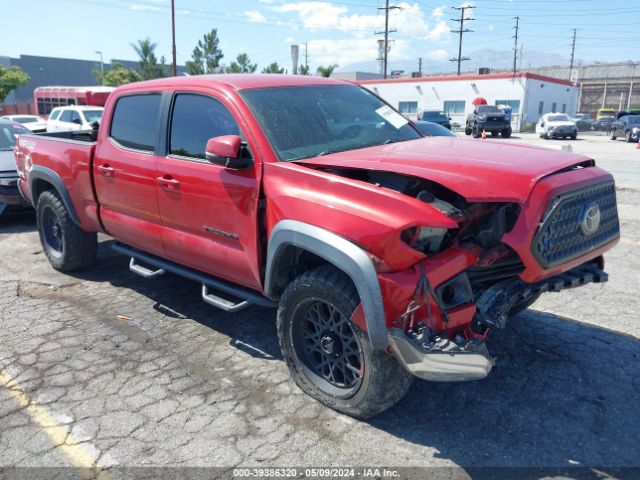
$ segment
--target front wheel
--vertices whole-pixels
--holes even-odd
[[[632,142],[631,131],[627,131],[625,134],[625,138],[626,142],[630,143]]]
[[[96,260],[97,250],[97,234],[82,231],[72,220],[66,208],[57,193],[53,191],[44,191],[38,199],[36,216],[39,234],[42,246],[45,254],[53,267],[57,270],[65,272],[86,268],[94,264]]]
[[[324,266],[303,273],[288,286],[280,300],[277,318],[278,337],[283,356],[295,382],[304,392],[324,404],[338,411],[357,418],[368,418],[379,414],[399,401],[409,389],[414,377],[386,352],[373,350],[367,334],[349,320],[361,301],[350,278],[332,266]]]
[[[506,128],[501,131],[501,136],[504,138],[508,138],[510,137],[512,132],[511,128]]]
[[[615,130],[612,129],[610,132],[610,139],[612,140],[616,140],[617,136],[615,134]]]

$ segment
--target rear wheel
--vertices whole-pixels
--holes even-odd
[[[45,254],[52,265],[55,269],[64,272],[76,270],[88,267],[95,263],[97,252],[97,234],[82,231],[72,220],[66,208],[55,191],[44,191],[38,199],[37,208],[37,222],[40,239]]]
[[[612,129],[610,132],[610,139],[612,140],[616,140],[617,136],[615,134],[615,130]]]
[[[464,131],[465,135],[470,135],[472,134],[472,130],[467,124]]]
[[[572,140],[576,140],[577,138],[577,133],[573,133],[570,137]]]
[[[394,358],[384,351],[373,351],[367,334],[349,320],[360,302],[356,289],[350,279],[342,272],[331,266],[324,266],[303,273],[288,286],[281,298],[278,311],[277,324],[280,347],[293,379],[304,392],[324,404],[338,411],[357,418],[367,418],[377,415],[393,405],[405,395],[413,380],[413,376],[402,368]]]
[[[511,128],[506,128],[501,131],[501,136],[504,138],[508,138],[510,137],[512,132]]]

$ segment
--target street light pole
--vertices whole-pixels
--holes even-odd
[[[104,68],[103,55],[102,51],[95,51],[95,53],[99,55],[100,59],[100,63],[101,79],[101,85],[104,85]]]

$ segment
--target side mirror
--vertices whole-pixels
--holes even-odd
[[[251,158],[240,158],[240,153],[242,145],[241,137],[237,135],[227,135],[225,136],[220,136],[209,139],[207,143],[205,155],[207,160],[214,164],[233,169],[243,169],[249,167],[252,163]]]

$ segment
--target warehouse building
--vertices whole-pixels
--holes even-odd
[[[435,76],[412,78],[377,79],[367,80],[358,79],[357,82],[380,96],[410,118],[415,118],[418,112],[426,109],[443,110],[453,121],[463,127],[467,115],[473,112],[473,100],[482,96],[490,104],[510,106],[512,110],[512,129],[518,132],[528,124],[535,124],[544,113],[561,112],[571,116],[575,115],[579,92],[578,88],[572,82],[531,73],[501,74]]]

